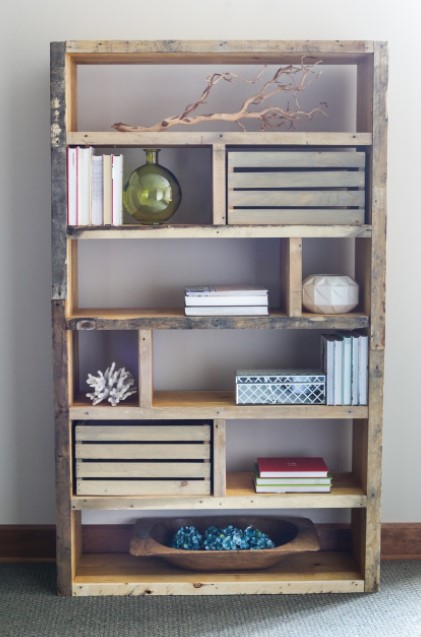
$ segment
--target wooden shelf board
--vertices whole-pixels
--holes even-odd
[[[364,592],[364,582],[353,558],[349,554],[340,552],[317,552],[290,556],[271,568],[260,571],[210,572],[202,573],[178,569],[157,558],[136,558],[126,554],[84,554],[79,561],[71,592],[76,596],[97,595],[169,595],[266,594],[320,593],[325,592]]]
[[[251,472],[236,472],[227,474],[227,491],[226,496],[129,496],[72,496],[72,510],[94,510],[98,509],[113,510],[204,510],[250,510],[263,509],[267,510],[321,508],[364,508],[367,504],[367,498],[362,488],[357,483],[351,474],[334,474],[332,491],[328,493],[257,494],[254,489]]]
[[[89,145],[109,147],[151,146],[168,147],[194,147],[211,146],[215,144],[259,146],[349,146],[372,146],[372,133],[327,132],[298,132],[294,131],[282,132],[277,131],[269,132],[199,132],[191,130],[181,132],[129,132],[107,131],[76,131],[67,133],[66,141],[68,145]]]
[[[92,227],[68,226],[68,237],[80,240],[93,239],[97,240],[108,239],[202,239],[219,239],[230,238],[234,239],[247,238],[344,238],[370,238],[372,231],[371,225],[251,225],[166,225],[126,225],[122,226]]]
[[[183,308],[123,308],[119,309],[99,308],[85,308],[73,310],[66,320],[66,328],[72,330],[115,330],[162,329],[301,329],[356,329],[367,328],[369,324],[368,316],[361,313],[351,313],[335,315],[325,315],[305,313],[301,316],[292,317],[279,310],[271,309],[268,316],[219,316],[199,317],[185,316]]]
[[[307,40],[285,41],[251,40],[172,40],[134,41],[108,40],[69,40],[64,43],[66,54],[77,64],[214,64],[241,63],[254,64],[285,64],[290,63],[301,64],[304,56],[306,62],[320,59],[326,64],[352,64],[365,61],[373,53],[375,45],[374,41],[358,40],[339,41],[335,40]]]
[[[149,419],[175,419],[179,418],[192,419],[210,419],[214,418],[239,419],[334,419],[368,418],[368,407],[343,405],[336,406],[316,405],[235,405],[235,392],[223,391],[208,392],[204,391],[163,391],[154,393],[152,407],[141,407],[133,404],[123,403],[115,407],[100,404],[95,406],[87,402],[76,401],[70,407],[70,416],[71,420],[86,419],[126,420]]]

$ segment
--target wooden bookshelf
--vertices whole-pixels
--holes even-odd
[[[385,235],[386,230],[387,46],[384,42],[360,41],[237,41],[233,42],[201,41],[66,41],[51,44],[51,106],[53,287],[52,299],[56,444],[58,593],[65,595],[261,594],[374,592],[378,589],[380,577],[380,516],[384,341]],[[127,132],[78,129],[78,71],[84,65],[170,65],[177,68],[200,64],[213,65],[300,64],[303,59],[320,59],[322,65],[355,69],[355,131],[304,132],[297,130],[199,132],[191,127],[175,132]],[[279,334],[286,330],[298,342],[304,331],[316,338],[324,331],[363,329],[369,336],[369,405],[236,405],[232,386],[220,391],[169,391],[156,387],[154,365],[154,340],[159,331],[211,332],[218,337],[217,330],[270,330]],[[265,316],[229,317],[186,317],[181,302],[178,307],[152,307],[139,301],[139,307],[85,307],[79,301],[79,280],[85,275],[80,265],[80,252],[90,245],[107,246],[109,242],[155,242],[159,250],[160,238],[169,242],[206,240],[212,251],[225,239],[278,242],[281,259],[279,270],[280,303]],[[114,511],[155,516],[161,511],[225,512],[241,513],[265,510],[272,516],[289,509],[306,510],[309,518],[319,511],[342,510],[349,516],[353,548],[347,552],[332,550],[292,556],[262,572],[191,572],[175,568],[159,559],[136,558],[126,553],[91,554],[82,547],[82,512]],[[146,147],[168,148],[187,152],[201,150],[207,155],[204,170],[212,184],[206,198],[211,198],[209,218],[200,223],[171,223],[149,226],[127,223],[117,227],[67,226],[67,189],[66,156],[68,145],[91,145],[98,149],[117,148],[123,153]],[[315,149],[363,153],[365,158],[365,217],[362,224],[356,214],[353,222],[315,223],[232,224],[227,217],[227,157],[232,150],[245,149],[249,152]],[[78,422],[93,425],[104,423],[135,425],[145,421],[171,423],[182,420],[188,427],[196,421],[210,423],[212,468],[209,494],[148,495],[140,492],[117,495],[78,495],[76,484],[75,429]],[[280,429],[290,420],[309,428],[323,420],[336,427],[351,423],[351,467],[334,473],[331,493],[255,494],[251,471],[232,472],[227,464],[227,432],[231,422],[240,420],[276,421]],[[356,280],[360,287],[360,302],[355,311],[340,315],[321,315],[304,312],[301,305],[304,256],[303,242],[345,240],[352,246]],[[87,334],[100,335],[105,332],[130,338],[130,347],[134,352],[139,393],[115,408],[103,403],[93,406],[80,388],[80,346]],[[192,208],[190,218],[194,219],[198,210]]]

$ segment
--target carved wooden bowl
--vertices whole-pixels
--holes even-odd
[[[316,530],[310,519],[299,517],[238,517],[204,516],[206,517],[141,520],[136,524],[133,538],[130,545],[130,553],[135,556],[148,557],[159,557],[176,566],[184,569],[198,571],[255,570],[267,568],[295,553],[319,550],[320,546]],[[170,547],[171,540],[181,526],[195,526],[202,534],[207,527],[214,525],[224,527],[230,524],[243,529],[250,525],[266,533],[276,545],[274,549],[248,550],[187,550]]]

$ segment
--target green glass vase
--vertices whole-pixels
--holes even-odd
[[[159,148],[144,149],[146,156],[146,163],[133,171],[124,185],[123,194],[124,207],[130,215],[142,224],[157,224],[167,221],[178,209],[182,195],[179,183],[172,172],[158,163]]]

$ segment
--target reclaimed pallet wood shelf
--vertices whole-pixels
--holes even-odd
[[[377,591],[380,579],[380,517],[382,410],[385,322],[384,309],[386,207],[387,112],[387,44],[380,41],[94,41],[88,40],[51,43],[52,290],[57,507],[57,587],[61,595],[176,595],[342,593]],[[335,65],[335,78],[351,69],[355,120],[334,130],[307,131],[293,130],[199,130],[190,126],[161,132],[109,130],[113,122],[84,123],[79,87],[84,71],[98,74],[98,65],[109,65],[117,75],[126,64],[184,73],[201,65],[300,65],[305,60],[318,60],[327,73]],[[300,339],[316,342],[322,332],[361,330],[369,336],[368,405],[235,405],[234,382],[224,390],[175,390],[179,385],[160,381],[154,347],[161,338],[222,339],[231,336],[225,330],[244,340],[267,331],[272,339],[289,338],[300,354]],[[110,552],[111,525],[105,527],[107,553],[90,551],[83,542],[82,513],[89,512],[153,513],[222,511],[240,515],[263,510],[278,516],[289,509],[306,510],[309,516],[335,511],[349,520],[350,547],[293,555],[271,568],[255,572],[187,572],[157,559],[135,558],[127,552]],[[159,289],[160,299],[153,304],[139,294],[120,308],[111,284],[105,303],[86,295],[85,267],[101,271],[99,253],[120,248],[126,268],[132,266],[123,246],[148,250],[150,240],[157,255],[164,246],[197,245],[217,256],[221,245],[237,243],[255,267],[267,246],[275,246],[278,261],[276,299],[267,316],[234,316],[187,317],[175,296],[164,309],[165,281]],[[137,149],[160,147],[171,156],[200,157],[200,200],[187,201],[180,222],[149,226],[124,222],[118,226],[76,226],[67,224],[67,147],[77,145],[134,155]],[[330,493],[256,494],[251,470],[234,472],[230,463],[230,427],[239,427],[243,420],[246,426],[277,427],[282,434],[292,422],[306,446],[304,431],[315,432],[319,426],[334,431],[346,449],[349,465],[333,473],[333,485]],[[313,247],[329,260],[331,245],[346,249],[360,289],[360,302],[353,312],[340,315],[319,315],[302,311],[302,285]],[[138,393],[115,407],[102,403],[94,406],[85,395],[84,376],[87,351],[93,352],[88,369],[95,368],[120,347],[130,354]],[[86,266],[86,255],[96,263]],[[255,253],[245,252],[246,243]]]

